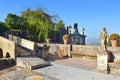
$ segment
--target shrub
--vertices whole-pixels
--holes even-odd
[[[119,40],[119,34],[115,33],[114,33],[110,35],[110,40]]]
[[[69,39],[69,34],[65,34],[64,36],[63,34],[63,39]]]

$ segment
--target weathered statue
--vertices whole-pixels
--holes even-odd
[[[99,37],[100,41],[101,49],[102,51],[107,50],[107,45],[106,45],[108,41],[108,35],[106,31],[106,29],[107,28],[103,27]]]

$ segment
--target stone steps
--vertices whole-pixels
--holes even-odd
[[[7,65],[13,65],[14,63],[14,62],[13,58],[0,58],[0,66]]]
[[[18,54],[20,57],[24,57],[31,56],[32,53],[33,52],[23,47],[19,46],[18,47],[18,51],[19,49]]]
[[[31,70],[37,69],[43,67],[45,67],[50,65],[50,63],[43,60],[43,59],[36,57],[18,57],[17,60],[17,66],[18,66]]]

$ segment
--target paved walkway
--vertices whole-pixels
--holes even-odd
[[[51,62],[52,65],[47,67],[42,68],[34,70],[33,71],[35,72],[32,72],[28,70],[17,67],[10,68],[2,70],[0,70],[0,80],[25,80],[25,78],[31,76],[29,77],[34,76],[42,76],[42,80],[120,80],[120,76],[119,76],[120,74],[115,75],[111,74],[107,74],[101,73],[96,71],[96,60],[89,60],[85,58],[81,59],[83,58],[59,58],[53,57],[46,61]]]
[[[105,74],[96,72],[96,61],[84,60],[76,58],[70,58],[66,59],[59,59],[54,61],[52,60],[54,62],[50,62],[52,63],[52,66],[45,67],[40,69],[34,70],[36,72],[51,76],[52,77],[54,77],[61,80],[120,80],[120,77],[118,76],[114,76],[110,74]],[[51,61],[50,59],[49,61]]]

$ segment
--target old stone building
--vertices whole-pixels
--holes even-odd
[[[78,28],[78,24],[76,23],[74,23],[74,27],[72,31],[70,28],[71,28],[70,26],[68,32],[70,36],[70,44],[79,44],[77,45],[81,44],[79,45],[85,45],[85,39],[86,35],[84,34],[84,30],[86,29],[82,28],[82,30],[81,34],[79,33]]]

